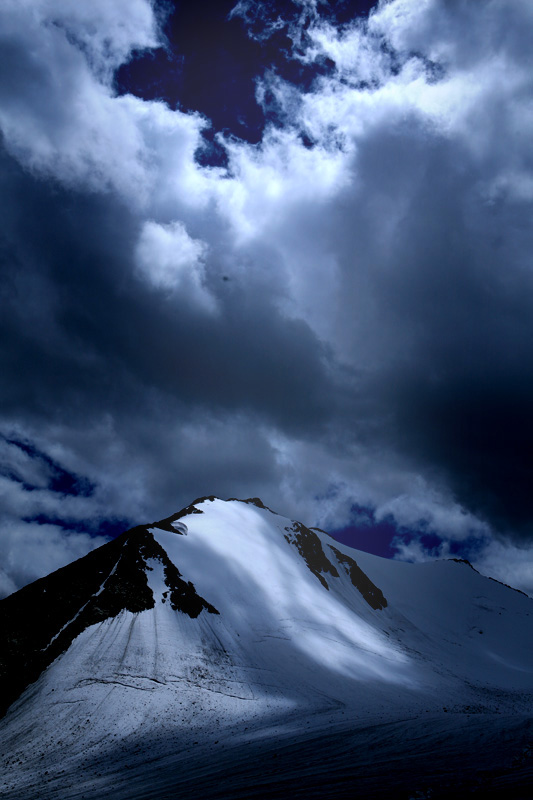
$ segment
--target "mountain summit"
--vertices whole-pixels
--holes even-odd
[[[76,562],[28,586],[0,603],[1,649],[0,662],[5,716],[0,728],[5,798],[120,799],[187,797],[333,797],[442,797],[462,791],[496,797],[502,786],[510,797],[531,779],[531,700],[533,696],[533,600],[480,574],[463,562],[441,561],[415,565],[386,560],[345,547],[320,530],[275,514],[256,499],[223,501],[213,496],[199,499],[172,517],[133,529]]]

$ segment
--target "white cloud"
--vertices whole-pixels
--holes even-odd
[[[214,309],[214,300],[203,284],[204,274],[204,260],[207,250],[206,244],[189,236],[184,225],[178,221],[164,225],[148,220],[143,226],[136,252],[137,265],[143,277],[155,287],[167,290],[174,290],[186,295],[195,303],[208,309]]]
[[[415,530],[423,529],[430,533],[445,535],[449,540],[461,541],[473,535],[481,537],[489,533],[489,526],[467,511],[454,501],[452,497],[443,490],[439,491],[420,476],[414,476],[407,490],[398,496],[390,497],[383,502],[377,504],[375,516],[378,521],[390,516],[400,528]]]
[[[158,47],[161,43],[159,32],[152,5],[144,0],[115,0],[111,3],[106,0],[93,0],[89,3],[73,3],[68,0],[42,0],[19,3],[15,0],[14,5],[30,5],[34,14],[39,13],[41,23],[44,27],[57,26],[73,39],[89,57],[89,64],[100,77],[111,81],[113,74],[112,70],[128,59],[132,51]]]
[[[251,147],[245,143],[227,142],[227,147],[230,158],[230,173],[233,177],[226,181],[221,181],[217,187],[219,195],[219,213],[225,217],[235,231],[238,245],[250,240],[270,239],[289,227],[293,216],[302,209],[319,207],[336,196],[337,192],[349,181],[344,154],[339,152],[330,153],[319,147],[310,150],[305,148],[295,132],[270,128],[266,133],[260,147]]]
[[[133,49],[160,46],[152,5],[144,0],[72,4],[63,0],[35,1],[21,3],[8,2],[1,9],[2,26],[0,36],[9,73],[0,85],[0,126],[9,152],[38,174],[84,190],[97,191],[115,190],[133,207],[141,207],[169,182],[179,182],[173,193],[182,192],[194,201],[201,171],[194,162],[194,152],[201,142],[200,131],[205,123],[200,116],[170,110],[164,103],[143,101],[130,95],[119,97],[115,95],[111,82],[115,68],[128,57]]]
[[[449,557],[449,547],[447,542],[443,542],[439,545],[430,549],[427,548],[416,538],[406,542],[399,537],[393,540],[393,546],[396,551],[395,557],[397,560],[406,561],[413,563],[421,563],[436,559]]]

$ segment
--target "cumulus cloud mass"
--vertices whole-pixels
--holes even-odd
[[[263,54],[283,27],[285,72],[275,64],[254,74],[255,101],[265,120],[258,142],[217,127],[202,108],[142,96],[117,85],[119,68],[170,48],[164,31],[167,9],[143,0],[100,0],[85,4],[59,0],[4,0],[0,9],[0,161],[1,443],[0,590],[5,594],[84,553],[127,524],[166,516],[200,495],[260,496],[269,506],[308,523],[336,530],[356,522],[361,509],[396,526],[396,557],[420,559],[468,551],[478,569],[533,593],[532,421],[533,393],[533,145],[533,6],[529,0],[392,0],[378,3],[368,14],[341,20],[312,0],[260,5],[242,0],[227,17]]]

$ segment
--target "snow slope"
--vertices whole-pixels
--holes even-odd
[[[477,573],[468,564],[449,561],[415,565],[385,560],[341,545],[326,534],[275,514],[256,501],[225,501],[210,497],[161,522],[134,531],[61,572],[61,605],[69,619],[57,621],[57,632],[49,627],[39,653],[62,642],[64,650],[13,703],[0,726],[0,750],[3,754],[3,798],[128,798],[296,796],[315,797],[390,797],[468,795],[530,797],[533,676],[533,600]],[[33,617],[28,597],[59,595],[52,575],[25,595],[28,616]],[[21,591],[9,599],[14,610]]]

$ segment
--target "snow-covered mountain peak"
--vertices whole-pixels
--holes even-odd
[[[87,752],[99,763],[101,748],[128,741],[138,754],[150,742],[146,764],[154,764],[154,753],[170,761],[196,741],[210,749],[222,735],[234,742],[266,740],[302,725],[331,725],[342,731],[348,720],[376,720],[389,724],[426,714],[512,713],[529,707],[533,693],[533,600],[454,561],[407,564],[384,559],[343,546],[323,531],[276,514],[257,499],[224,501],[211,495],[158,522],[138,526],[81,559],[0,602],[0,667],[7,713],[0,731],[0,751],[16,740],[18,757],[29,777],[12,777],[12,786],[26,786],[16,798],[27,797],[38,753],[55,753],[58,727],[68,749],[60,757],[71,761],[72,774],[82,775]],[[152,796],[143,783],[136,795],[129,781],[117,799]],[[85,793],[92,800],[109,793],[109,782]],[[41,790],[40,798],[69,797],[63,784],[58,795]],[[121,749],[110,760],[122,764]]]

